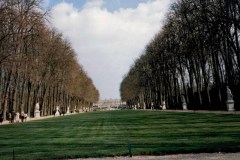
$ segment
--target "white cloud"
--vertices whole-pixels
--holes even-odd
[[[99,89],[101,98],[119,98],[119,86],[124,74],[128,72],[130,66],[134,61],[142,52],[147,44],[161,28],[163,20],[170,2],[169,0],[155,0],[144,3],[140,3],[137,8],[120,9],[110,13],[104,6],[105,1],[101,0],[93,0],[86,3],[80,11],[71,4],[64,2],[60,3],[53,8],[51,13],[53,26],[60,30],[71,42],[78,55],[79,62],[83,65],[85,69],[93,80],[95,85]]]

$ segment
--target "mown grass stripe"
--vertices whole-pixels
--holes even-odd
[[[137,111],[125,110],[123,111],[118,111],[96,112],[66,116],[40,120],[12,125],[6,125],[0,126],[0,159],[12,159],[12,152],[15,151],[16,159],[44,159],[63,159],[81,157],[91,157],[112,156],[129,155],[128,143],[131,143],[131,151],[133,155],[147,154],[148,155],[156,154],[187,153],[214,152],[233,152],[240,151],[240,120],[239,115],[228,115],[214,114],[171,112]]]

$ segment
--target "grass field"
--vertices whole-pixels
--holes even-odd
[[[10,125],[6,125],[0,126],[0,159],[35,159],[62,159],[82,157],[92,157],[128,155],[130,146],[133,155],[153,155],[179,153],[222,152],[236,152],[240,151],[240,115],[207,114],[197,113],[169,112],[143,111],[137,111],[125,110],[122,111],[94,112],[34,121]]]

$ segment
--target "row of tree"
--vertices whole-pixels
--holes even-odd
[[[129,105],[136,105],[140,108],[150,108],[153,104],[156,109],[165,101],[167,108],[174,109],[181,109],[181,104],[185,98],[189,109],[197,109],[220,110],[226,109],[225,103],[227,98],[226,91],[227,85],[232,91],[235,104],[235,109],[240,109],[240,47],[239,43],[240,29],[240,0],[179,0],[172,5],[163,28],[146,47],[145,52],[141,57],[137,59],[126,76],[124,78],[120,86],[121,98],[129,103]]]
[[[56,108],[57,105],[66,110],[67,107],[73,108],[78,107],[90,107],[92,103],[97,101],[99,97],[99,93],[92,81],[88,76],[81,65],[78,64],[76,55],[69,42],[61,36],[62,35],[49,27],[46,22],[46,16],[41,7],[40,0],[1,0],[0,3],[0,111],[4,119],[6,119],[6,113],[11,111],[28,113],[29,116],[32,116],[34,111],[34,107],[37,102],[39,103],[42,116],[43,115],[51,115]]]

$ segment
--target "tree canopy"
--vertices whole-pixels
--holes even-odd
[[[92,103],[97,101],[99,97],[99,93],[92,81],[83,68],[77,61],[76,54],[71,45],[59,32],[49,27],[46,23],[46,14],[42,11],[40,1],[38,0],[30,0],[26,1],[18,0],[1,0],[0,3],[0,91],[0,110],[6,120],[6,112],[16,111],[28,113],[29,115],[33,115],[34,105],[39,102],[42,115],[50,115],[57,105],[65,109],[68,107],[74,108],[75,106],[80,107],[90,107]]]
[[[152,104],[157,109],[165,101],[168,108],[173,109],[181,109],[182,97],[183,95],[190,109],[195,109],[222,110],[226,108],[225,104],[226,100],[226,85],[232,90],[235,105],[235,109],[240,109],[240,47],[239,43],[240,27],[240,1],[236,0],[179,0],[173,4],[166,18],[164,26],[149,43],[146,47],[143,55],[139,58],[136,61],[122,81],[120,88],[121,98],[127,101],[130,106],[135,105],[139,108],[150,108]]]

